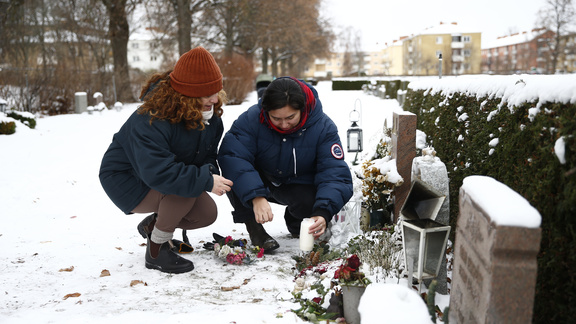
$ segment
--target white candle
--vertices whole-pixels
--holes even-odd
[[[310,218],[306,218],[302,220],[300,230],[300,236],[299,240],[300,248],[303,251],[312,251],[314,243],[314,239],[313,234],[309,233],[309,228],[314,224],[314,220]]]

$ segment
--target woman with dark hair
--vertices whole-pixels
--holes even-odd
[[[172,71],[152,76],[142,90],[141,99],[145,102],[129,118],[114,137],[102,160],[99,177],[103,188],[113,202],[126,214],[153,212],[136,227],[141,235],[147,239],[145,267],[171,273],[181,273],[193,270],[194,266],[191,261],[175,253],[183,251],[173,248],[172,236],[176,228],[187,230],[205,227],[213,223],[217,216],[216,204],[207,192],[222,195],[231,190],[232,181],[220,176],[217,161],[217,148],[223,133],[223,125],[220,117],[223,113],[222,106],[227,100],[222,85],[222,74],[212,55],[202,47],[197,47],[182,55]]]
[[[272,221],[274,217],[269,202],[274,202],[286,206],[284,217],[289,232],[295,237],[299,237],[301,220],[305,218],[312,218],[314,222],[309,231],[316,239],[326,232],[327,225],[335,214],[342,208],[352,195],[352,181],[350,169],[344,159],[344,154],[335,124],[322,110],[322,105],[314,87],[289,76],[274,80],[267,88],[260,102],[250,108],[238,117],[224,137],[219,151],[218,160],[224,176],[233,181],[235,185],[228,193],[228,197],[234,209],[233,213],[234,223],[245,223],[253,245],[261,247],[266,251],[277,249],[280,245],[265,230],[262,224]]]

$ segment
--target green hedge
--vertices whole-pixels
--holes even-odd
[[[7,116],[15,119],[20,121],[24,124],[28,126],[29,128],[34,129],[36,125],[36,121],[35,118],[27,117],[26,117],[17,111],[11,111],[7,113]]]
[[[332,90],[363,90],[363,85],[369,85],[370,88],[377,88],[384,84],[386,91],[386,95],[391,99],[397,99],[397,90],[407,90],[408,85],[410,81],[396,80],[374,80],[367,79],[363,80],[332,80]]]
[[[536,103],[526,103],[511,109],[499,98],[479,98],[456,92],[448,97],[440,93],[431,95],[425,90],[413,90],[409,89],[403,109],[415,113],[418,118],[418,128],[427,134],[427,142],[432,145],[448,168],[450,183],[450,224],[454,229],[458,212],[458,194],[464,178],[471,175],[484,175],[492,177],[507,185],[527,199],[542,215],[542,239],[540,252],[538,256],[538,273],[536,293],[534,304],[534,323],[564,323],[573,321],[576,315],[576,254],[574,242],[576,242],[576,152],[576,105],[567,103],[545,103],[540,107],[541,111],[531,118],[528,110],[535,107]],[[566,143],[565,164],[561,164],[554,152],[555,141],[562,136]],[[498,137],[499,143],[493,147],[488,143]]]
[[[370,84],[369,80],[336,80],[332,81],[332,90],[338,91],[339,90],[362,90],[362,86],[365,84]]]
[[[0,122],[0,135],[10,135],[15,133],[16,127],[15,123],[12,121],[8,122]]]

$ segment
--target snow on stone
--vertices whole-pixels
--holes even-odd
[[[504,184],[490,177],[484,176],[469,176],[464,179],[462,187],[470,197],[474,199],[496,224],[502,226],[512,226],[532,228],[536,228],[540,226],[541,222],[541,216],[537,210],[523,197]]]

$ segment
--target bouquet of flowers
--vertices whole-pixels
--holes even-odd
[[[264,249],[257,247],[249,247],[246,239],[240,239],[236,240],[229,236],[225,237],[215,233],[213,233],[214,241],[210,243],[205,243],[204,246],[205,249],[213,250],[218,257],[225,260],[229,263],[238,265],[249,264],[255,261],[255,258],[258,259],[262,258],[264,253]]]
[[[360,260],[356,254],[352,254],[335,272],[334,275],[334,279],[338,280],[341,285],[358,286],[368,286],[371,282],[359,269],[361,265]]]
[[[403,179],[398,173],[396,167],[396,161],[391,158],[391,149],[390,138],[382,139],[378,144],[373,159],[364,161],[361,168],[362,174],[362,193],[365,198],[364,203],[369,211],[375,211],[381,209],[385,209],[389,202],[395,187],[399,186],[403,184]]]

